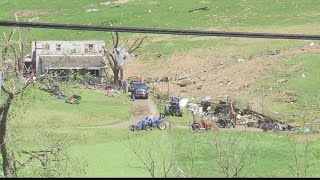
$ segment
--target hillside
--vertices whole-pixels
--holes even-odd
[[[183,88],[177,86],[178,81],[173,81],[169,93],[190,97],[202,97],[211,95],[216,99],[221,96],[229,94],[243,107],[249,105],[258,111],[262,111],[273,116],[286,116],[286,120],[295,119],[292,114],[305,114],[308,120],[318,117],[320,96],[317,89],[320,81],[317,74],[318,64],[319,43],[312,41],[290,40],[272,40],[262,39],[206,37],[163,35],[149,35],[142,47],[136,52],[134,61],[128,63],[125,69],[125,76],[138,75],[143,75],[144,77],[161,78],[168,76],[172,78],[188,75],[190,79],[196,83]],[[2,20],[14,20],[13,14],[16,13],[21,21],[37,17],[39,22],[104,25],[139,27],[146,27],[230,31],[280,33],[296,33],[319,34],[318,26],[320,22],[318,9],[320,2],[313,0],[302,1],[278,0],[251,0],[235,1],[231,0],[221,1],[216,0],[198,1],[185,0],[181,1],[161,0],[128,0],[106,1],[99,0],[85,1],[63,0],[52,1],[46,0],[40,1],[32,0],[26,1],[13,0],[1,2],[0,12]],[[92,32],[57,30],[32,29],[29,40],[59,39],[66,40],[101,39],[111,43],[110,36],[107,32]],[[121,33],[120,38],[121,43],[128,39],[129,43],[143,34],[137,34]],[[190,12],[188,11],[203,7],[208,7],[207,11]],[[282,79],[287,79],[286,83],[276,83]],[[281,52],[277,55],[267,55],[276,51]],[[297,99],[294,103],[285,103],[292,99]],[[303,73],[306,78],[301,78]]]

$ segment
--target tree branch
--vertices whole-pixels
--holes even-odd
[[[111,34],[113,42],[114,48],[117,48],[118,47],[119,37],[118,32],[111,32]]]
[[[140,40],[139,44],[135,47],[132,46],[135,44],[137,43],[135,43],[131,46],[130,47],[128,51],[129,55],[130,54],[140,47],[143,41],[147,36],[145,36]]]

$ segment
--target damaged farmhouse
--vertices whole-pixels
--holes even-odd
[[[26,66],[28,67],[32,66],[37,76],[44,74],[48,70],[52,72],[56,78],[58,78],[61,80],[67,80],[72,72],[76,72],[80,75],[84,75],[89,74],[91,78],[86,78],[85,81],[95,83],[104,83],[106,75],[104,70],[107,66],[104,58],[103,49],[105,46],[105,42],[92,40],[88,41],[61,41],[56,40],[52,41],[31,41],[31,57],[28,62],[26,59]]]

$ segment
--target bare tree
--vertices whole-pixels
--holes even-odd
[[[295,139],[293,139],[291,134],[289,135],[291,135],[288,139],[289,146],[293,153],[293,158],[289,160],[293,160],[293,164],[292,162],[288,163],[287,164],[290,169],[294,174],[294,177],[299,178],[303,178],[307,177],[307,171],[309,167],[308,159],[309,155],[309,148],[308,150],[309,144],[309,140],[310,136],[308,134],[302,135],[304,141],[305,139],[305,144],[301,144],[302,146],[303,152],[299,152],[299,149],[298,144]]]
[[[24,141],[22,137],[18,134],[11,133],[11,146],[15,146],[11,152],[10,160],[12,163],[11,171],[13,177],[29,177],[27,176],[36,177],[65,177],[83,174],[86,173],[85,169],[87,165],[85,160],[81,158],[71,155],[66,151],[67,147],[72,143],[69,138],[69,134],[60,138],[56,141],[53,141],[54,135],[50,134],[47,129],[39,128],[36,132],[34,136],[33,143],[35,146],[30,150],[23,145],[28,146]]]
[[[135,165],[129,164],[130,167],[135,168],[146,170],[152,178],[161,177],[166,178],[170,176],[170,173],[173,169],[172,153],[172,149],[170,141],[165,137],[160,135],[160,137],[158,136],[150,135],[153,137],[147,137],[147,138],[135,135],[130,137],[128,142],[128,146],[131,152],[138,158],[141,165]]]
[[[118,32],[111,32],[112,39],[113,45],[112,52],[108,51],[105,47],[104,49],[104,53],[108,61],[108,63],[113,72],[114,78],[113,80],[116,85],[120,75],[120,78],[123,78],[123,68],[121,64],[119,64],[119,59],[123,60],[124,62],[128,57],[128,56],[136,50],[142,45],[143,41],[147,36],[145,36],[142,38],[137,39],[129,46],[128,50],[123,52],[121,49],[124,48],[128,41],[126,41],[120,48],[119,45],[119,36]]]
[[[213,162],[215,162],[215,171],[222,173],[226,177],[230,178],[245,177],[246,175],[242,176],[243,170],[246,165],[253,142],[247,134],[245,139],[241,141],[241,134],[237,133],[232,133],[228,134],[228,137],[221,135],[221,132],[217,132],[213,133],[213,137],[211,141]]]
[[[3,79],[1,79],[1,87],[0,102],[0,141],[2,161],[2,169],[5,177],[16,177],[19,166],[27,166],[33,159],[37,159],[42,163],[46,162],[48,163],[53,161],[60,162],[61,160],[66,158],[66,156],[60,156],[61,153],[65,153],[62,148],[57,146],[53,146],[39,150],[31,151],[20,151],[20,153],[31,156],[24,162],[22,162],[17,159],[14,151],[10,152],[8,149],[8,144],[9,138],[7,137],[8,133],[7,130],[9,118],[12,117],[12,112],[10,115],[10,108],[14,101],[18,97],[24,96],[25,91],[33,81],[31,78],[25,79],[22,75],[24,65],[23,59],[25,55],[25,52],[20,52],[26,50],[26,38],[22,40],[22,37],[19,33],[18,37],[18,41],[14,41],[15,33],[18,32],[17,28],[13,28],[8,37],[4,32],[4,41],[1,46],[0,69],[2,71]],[[46,74],[39,76],[40,81],[46,77]],[[26,37],[30,30],[27,30],[25,36]],[[44,164],[44,168],[48,167],[48,164]],[[54,156],[55,159],[50,158],[50,156]],[[22,47],[17,49],[16,46]]]
[[[0,140],[2,159],[3,163],[2,164],[3,172],[6,177],[11,177],[9,161],[9,155],[7,150],[6,141],[6,135],[8,116],[10,107],[15,97],[20,94],[31,84],[32,80],[24,81],[20,79],[19,71],[18,56],[24,53],[18,52],[15,47],[11,41],[16,31],[15,27],[11,32],[8,38],[4,33],[4,38],[5,44],[2,51],[1,63],[4,69],[3,76],[4,74],[3,80],[4,78],[3,84],[1,84],[1,89],[4,93],[6,97],[0,106],[0,116],[1,120],[0,129]],[[13,57],[9,55],[10,51],[13,55]],[[19,44],[25,42],[23,41],[19,41]]]

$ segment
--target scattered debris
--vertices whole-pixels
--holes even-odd
[[[105,2],[98,3],[101,5],[108,5],[112,3],[107,1]]]
[[[233,84],[233,82],[228,80],[226,83],[226,85],[231,86],[229,85]]]
[[[305,78],[306,77],[304,73],[302,73],[302,78]]]
[[[310,47],[311,45],[311,47],[315,45],[314,41],[313,43],[312,41],[309,45]]]
[[[303,132],[306,133],[308,133],[312,130],[309,128],[304,128]]]
[[[206,7],[202,7],[204,8],[193,9],[195,10],[191,10],[188,12],[197,12],[203,10],[208,10],[210,8]]]
[[[291,99],[284,101],[287,103],[291,103],[292,104],[298,100],[296,99]]]
[[[87,12],[91,12],[94,11],[92,12],[99,11],[98,9],[88,9],[84,11]]]
[[[179,104],[181,107],[185,107],[187,104],[189,100],[189,99],[184,98],[180,100]]]
[[[237,60],[239,61],[237,62],[243,63],[245,60],[241,58]]]
[[[288,79],[280,79],[282,80],[278,80],[277,83],[281,83],[280,84],[288,81]]]
[[[269,51],[265,54],[270,55],[276,55],[280,54],[280,50],[275,50],[277,51]]]

